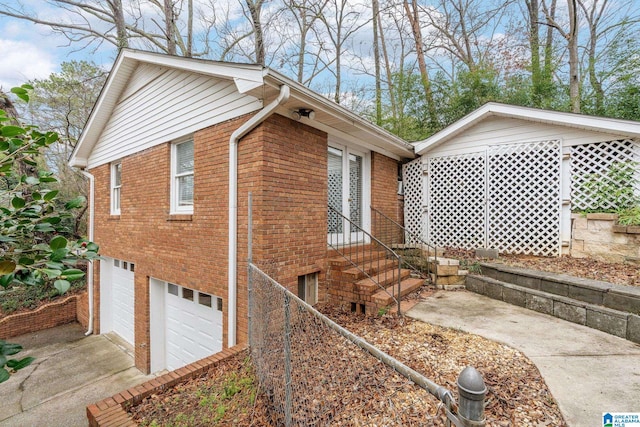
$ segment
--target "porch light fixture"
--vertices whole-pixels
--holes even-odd
[[[299,109],[293,111],[291,115],[291,117],[295,120],[299,120],[303,117],[306,117],[312,120],[315,118],[315,114],[314,110],[310,109],[303,108],[299,108]]]

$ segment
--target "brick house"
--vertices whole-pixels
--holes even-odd
[[[273,70],[256,65],[224,63],[183,58],[125,49],[120,53],[69,162],[82,170],[90,182],[90,237],[100,245],[102,258],[89,273],[91,331],[95,333],[115,332],[134,347],[136,367],[146,372],[173,369],[246,340],[248,327],[246,262],[247,252],[248,193],[253,195],[253,256],[257,263],[270,266],[273,277],[311,302],[328,298],[327,286],[328,245],[328,202],[333,201],[345,215],[357,216],[364,230],[371,230],[370,205],[396,221],[401,219],[397,193],[398,164],[414,155],[411,145]]]

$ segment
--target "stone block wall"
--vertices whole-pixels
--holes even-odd
[[[592,213],[586,215],[572,214],[572,237],[570,255],[577,258],[588,257],[610,262],[627,262],[640,263],[640,226],[623,226],[617,225],[617,215],[605,213]]]

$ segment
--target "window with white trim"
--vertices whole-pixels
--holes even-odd
[[[193,140],[189,140],[184,142],[178,143],[172,145],[171,171],[171,213],[184,213],[188,214],[193,213],[194,175],[194,149]]]
[[[302,299],[309,304],[312,305],[316,304],[318,301],[318,273],[314,272],[306,275],[298,276],[298,297]]]
[[[119,215],[121,211],[121,187],[122,183],[121,178],[122,166],[121,162],[111,164],[111,215]]]

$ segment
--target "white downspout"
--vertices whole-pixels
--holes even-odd
[[[228,258],[228,347],[236,346],[237,304],[237,205],[238,145],[239,140],[274,113],[275,109],[280,105],[288,100],[290,93],[290,88],[286,85],[281,85],[278,97],[266,106],[237,129],[232,134],[230,138],[229,157],[229,203]]]
[[[84,335],[89,335],[93,333],[94,301],[93,302],[94,286],[94,266],[93,261],[89,261],[87,276],[88,300],[89,315],[88,324],[88,329]],[[94,210],[95,188],[95,179],[93,175],[85,170],[81,170],[82,174],[89,179],[89,213],[88,236],[89,241],[93,242],[94,236],[94,216],[95,208]]]

